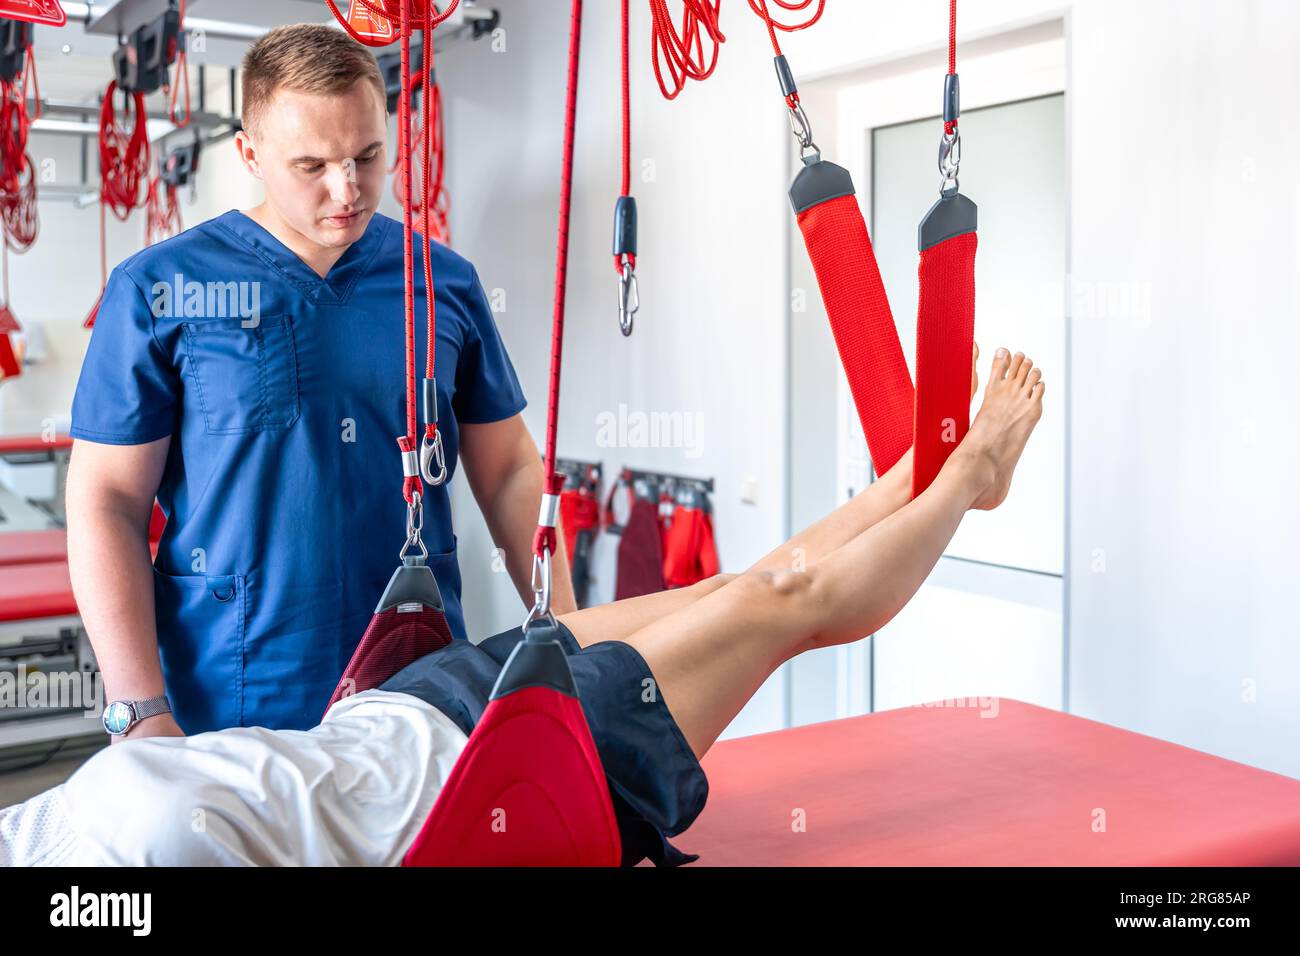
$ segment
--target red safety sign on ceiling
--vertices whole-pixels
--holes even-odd
[[[0,0],[0,18],[20,20],[40,24],[62,26],[66,25],[66,15],[57,0]]]
[[[348,23],[355,32],[361,36],[378,41],[389,42],[396,38],[396,32],[392,22],[378,13],[373,11],[363,3],[352,0],[349,7],[348,16]]]

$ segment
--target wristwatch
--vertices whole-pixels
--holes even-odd
[[[113,701],[106,707],[102,716],[102,724],[107,733],[114,736],[125,735],[136,723],[149,717],[171,712],[170,703],[165,695],[160,697],[137,701],[123,700]]]

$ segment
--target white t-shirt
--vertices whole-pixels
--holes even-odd
[[[307,731],[234,728],[187,737],[129,740],[97,752],[64,783],[25,802],[0,811],[0,865],[330,865],[397,866],[412,843],[468,740],[448,716],[415,696],[372,689],[341,700],[331,708],[320,725]]]

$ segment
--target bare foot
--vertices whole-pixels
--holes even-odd
[[[979,356],[979,347],[977,342],[973,343],[972,374],[971,392],[970,397],[973,400],[978,389],[979,379],[977,369],[977,363]]]
[[[1023,353],[1007,354],[1006,349],[999,349],[992,363],[991,376],[982,404],[964,439],[949,460],[972,466],[985,475],[984,489],[970,507],[979,510],[992,510],[1004,501],[1009,491],[1012,475],[1030,434],[1041,417],[1044,388],[1040,372]]]

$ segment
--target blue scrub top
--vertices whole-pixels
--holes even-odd
[[[73,403],[71,435],[91,442],[126,445],[173,437],[157,497],[168,519],[155,564],[156,627],[166,686],[178,723],[188,735],[233,726],[305,729],[318,723],[393,571],[406,536],[397,436],[406,432],[402,224],[379,214],[323,279],[270,233],[239,211],[234,210],[128,258],[112,273],[101,302]],[[527,405],[474,266],[453,251],[431,243],[437,323],[436,373],[449,484],[457,463],[459,423],[491,423],[517,414]],[[454,637],[466,639],[447,483],[427,491],[423,535]],[[424,375],[426,326],[421,245],[415,244],[417,377]]]

